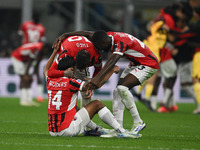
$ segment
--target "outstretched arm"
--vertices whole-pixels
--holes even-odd
[[[89,86],[89,89],[94,89],[98,87],[100,87],[98,86],[102,84],[101,83],[105,78],[110,71],[112,72],[113,68],[114,70],[115,65],[117,62],[122,56],[117,54],[111,54],[110,58],[108,59],[103,68],[94,78],[92,78],[88,86]]]
[[[58,48],[54,48],[54,50],[47,62],[44,69],[43,73],[46,79],[47,77],[47,73],[52,64],[53,63],[59,49],[59,46]],[[60,43],[60,42],[59,41],[59,43]]]

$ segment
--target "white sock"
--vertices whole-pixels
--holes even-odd
[[[98,114],[102,121],[109,125],[114,129],[117,131],[124,132],[125,130],[126,129],[122,128],[113,115],[107,107],[105,107],[101,109],[98,113]]]
[[[43,97],[43,85],[42,84],[38,84],[37,87],[37,95],[41,97]]]
[[[122,101],[131,114],[132,118],[133,116],[134,123],[142,122],[141,117],[140,119],[139,113],[135,104],[133,96],[127,87],[120,85],[121,86],[117,86],[118,91],[122,99]]]
[[[173,94],[172,93],[169,99],[169,105],[171,106],[175,106],[176,104],[176,102],[175,102]]]
[[[32,102],[32,96],[33,98],[32,94],[33,96],[32,91],[32,90],[33,89],[29,88],[27,90],[27,98],[28,102]]]
[[[20,103],[28,101],[27,100],[27,92],[26,88],[22,88],[21,90],[20,88]]]
[[[151,103],[151,107],[155,110],[157,109],[157,96],[156,95],[152,95],[150,98]]]
[[[113,93],[113,99],[114,97],[113,104],[113,114],[120,125],[122,128],[123,126],[123,118],[124,110],[125,106],[124,105],[121,101],[121,98],[117,90],[117,89],[116,87]]]
[[[98,127],[97,126],[92,120],[87,124],[87,127],[93,130],[94,130]]]
[[[169,102],[169,99],[172,93],[172,90],[168,88],[167,87],[165,91],[164,91],[163,104],[167,104],[168,106]]]
[[[196,98],[193,87],[192,85],[185,85],[187,86],[182,86],[181,89],[185,92],[186,92],[187,95],[191,97],[194,101],[196,103],[197,102]]]

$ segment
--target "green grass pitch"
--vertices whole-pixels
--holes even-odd
[[[77,137],[51,137],[48,132],[47,115],[47,100],[38,107],[25,107],[19,106],[19,100],[16,98],[0,98],[0,150],[53,150],[76,149],[113,150],[123,149],[146,150],[200,150],[200,115],[193,115],[192,112],[195,108],[195,104],[178,104],[179,108],[177,112],[167,114],[153,113],[148,111],[141,103],[137,102],[136,104],[140,113],[141,117],[145,122],[147,126],[141,133],[143,136],[139,139],[121,139],[115,138],[105,139],[98,137],[85,137],[81,135]],[[130,129],[132,125],[132,120],[130,114],[125,110],[124,119],[124,128]],[[103,123],[97,116],[92,120],[102,126],[107,128],[111,128]],[[103,101],[106,106],[110,109],[112,104],[111,101]]]

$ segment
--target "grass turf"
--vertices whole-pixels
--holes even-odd
[[[106,139],[98,137],[85,137],[81,135],[77,137],[51,137],[48,132],[47,115],[47,101],[41,103],[41,107],[25,107],[19,106],[19,100],[16,98],[0,98],[0,150],[42,150],[46,149],[50,150],[77,149],[93,149],[97,150],[108,149],[120,149],[151,150],[196,150],[200,149],[200,115],[193,115],[192,112],[195,107],[195,104],[178,104],[179,108],[177,112],[175,112],[168,114],[153,113],[148,111],[141,103],[137,102],[136,104],[140,113],[141,118],[144,120],[147,126],[141,133],[143,136],[139,139],[122,139],[114,138]],[[132,125],[132,119],[129,113],[125,110],[124,119],[124,128],[130,129]],[[93,120],[98,124],[109,129],[110,127],[103,123],[96,114]],[[103,101],[106,106],[110,109],[112,104],[111,101]]]

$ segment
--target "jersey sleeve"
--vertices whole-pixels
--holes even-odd
[[[113,50],[113,54],[117,54],[123,56],[124,52],[128,49],[128,45],[121,41],[120,41],[116,43],[114,43]]]
[[[69,88],[70,92],[74,92],[75,93],[79,91],[82,91],[83,87],[83,86],[85,82],[79,79],[74,79],[72,77],[69,81]]]
[[[53,78],[64,77],[64,71],[62,71],[58,70],[58,64],[56,59],[53,64],[51,66],[47,73],[48,77]]]

